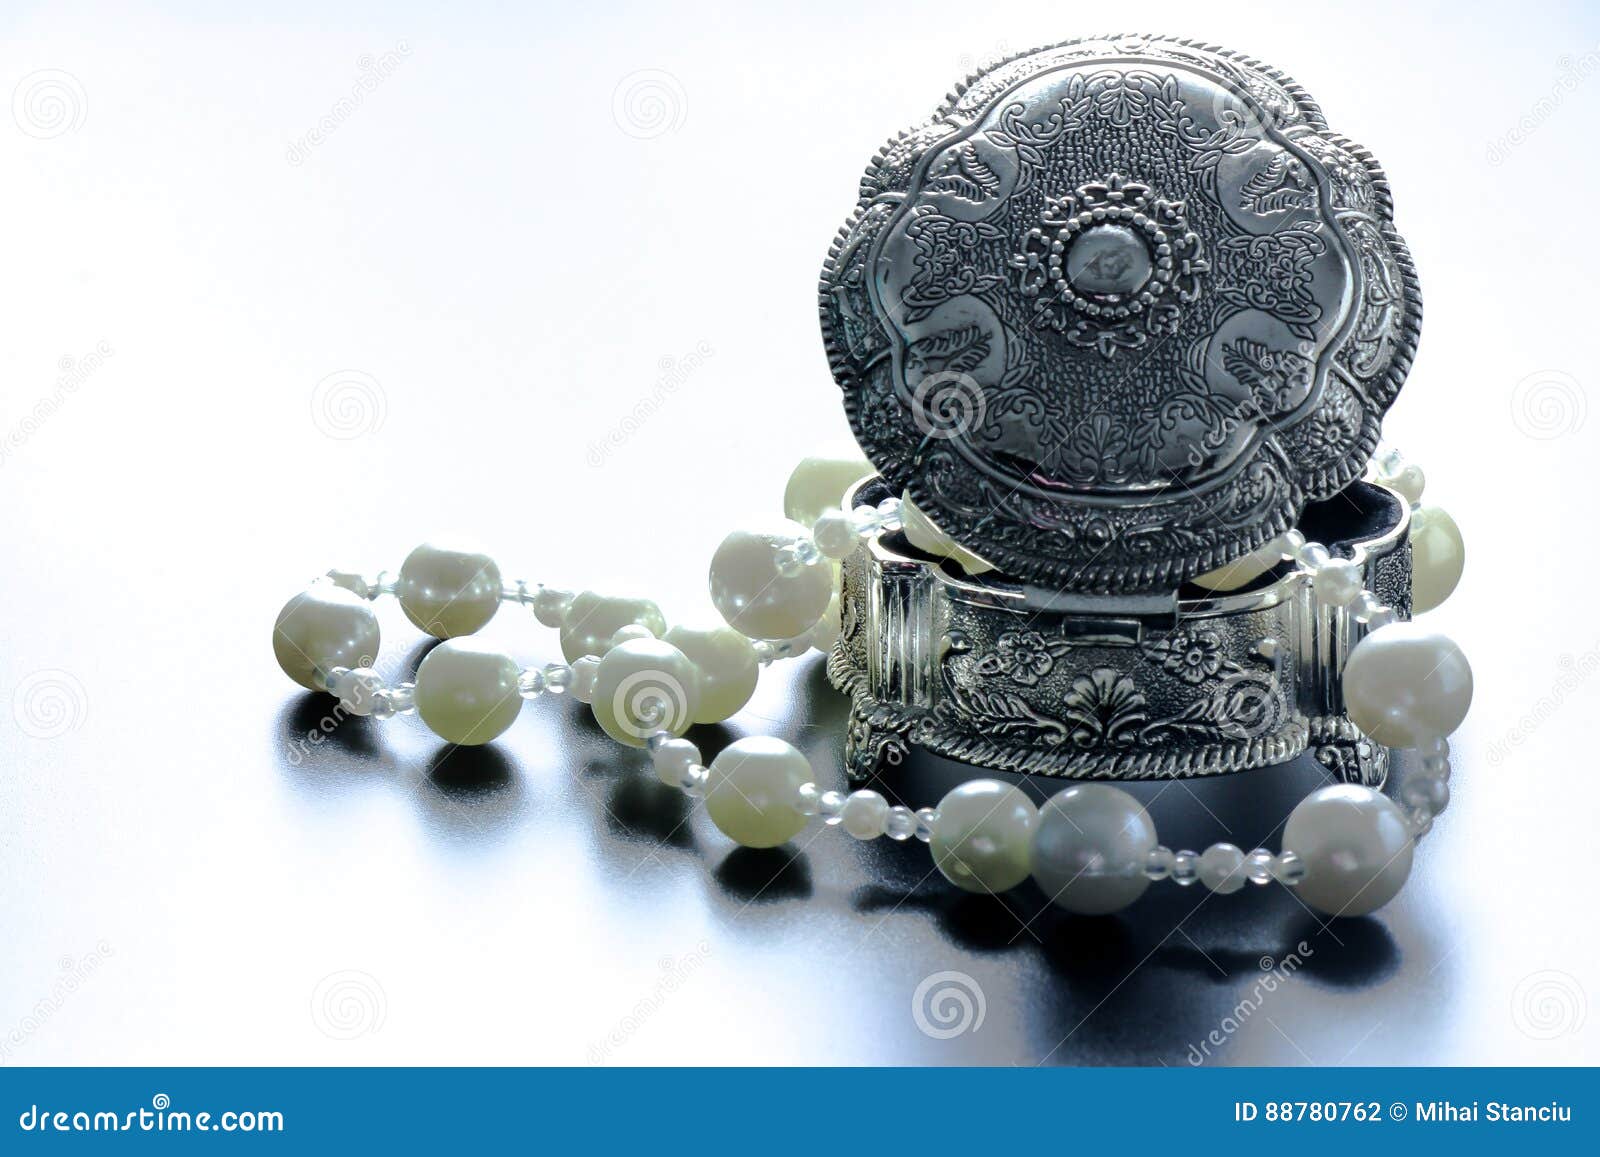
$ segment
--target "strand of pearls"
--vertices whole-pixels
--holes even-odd
[[[849,556],[866,536],[903,527],[908,509],[896,498],[874,507],[820,509],[807,532],[733,533],[719,546],[710,569],[711,596],[730,628],[669,628],[655,603],[501,580],[497,564],[479,552],[424,543],[411,553],[395,578],[335,571],[287,604],[275,625],[274,649],[287,674],[306,687],[330,691],[350,713],[383,719],[415,712],[437,736],[460,745],[490,742],[512,725],[524,700],[572,692],[619,743],[647,748],[658,779],[702,801],[717,828],[744,847],[774,847],[795,838],[815,815],[858,840],[915,838],[929,845],[936,868],[958,888],[1001,893],[1031,877],[1057,905],[1074,912],[1099,915],[1132,904],[1153,881],[1203,885],[1219,895],[1273,882],[1297,888],[1308,905],[1333,915],[1369,913],[1394,897],[1409,874],[1414,846],[1449,803],[1449,735],[1470,705],[1472,672],[1450,639],[1403,622],[1363,584],[1360,568],[1292,530],[1263,551],[1262,571],[1278,558],[1296,564],[1321,602],[1344,608],[1368,630],[1345,666],[1344,691],[1351,720],[1377,743],[1420,750],[1420,772],[1401,785],[1400,804],[1362,785],[1332,785],[1314,791],[1290,813],[1280,853],[1217,842],[1199,853],[1160,846],[1152,820],[1133,795],[1107,784],[1072,785],[1037,807],[1020,789],[995,779],[976,779],[951,790],[936,807],[913,811],[868,788],[843,793],[818,787],[805,754],[775,736],[751,736],[728,745],[708,764],[684,732],[691,723],[724,720],[748,702],[759,667],[831,642],[837,634],[837,584],[831,563]],[[528,606],[541,624],[560,631],[565,662],[529,668],[467,636],[490,620],[502,601]],[[415,625],[444,640],[425,657],[413,682],[390,682],[370,665],[380,642],[370,601],[392,593]],[[1415,505],[1421,498],[1421,470],[1388,453],[1373,469]]]

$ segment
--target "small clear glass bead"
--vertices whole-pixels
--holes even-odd
[[[930,842],[939,817],[938,809],[930,808],[920,808],[915,814],[917,823],[914,835],[920,841],[926,843]]]
[[[342,571],[336,569],[326,572],[326,577],[335,585],[353,593],[359,598],[371,600],[375,595],[370,582],[358,573]]]
[[[1410,810],[1407,814],[1408,827],[1414,840],[1423,838],[1430,832],[1434,823],[1434,814],[1427,807],[1417,807]]]
[[[1250,883],[1260,886],[1264,886],[1272,881],[1273,877],[1274,854],[1267,850],[1258,848],[1249,853],[1245,862],[1245,874]]]
[[[502,586],[501,597],[502,601],[526,604],[532,596],[527,583],[522,580],[516,580]]]
[[[794,553],[801,563],[808,566],[818,563],[823,558],[822,553],[811,537],[797,539],[793,546]]]
[[[531,700],[537,698],[545,691],[546,683],[546,678],[542,669],[530,668],[522,671],[518,679],[518,687],[519,693],[524,699]]]
[[[1404,455],[1398,448],[1384,444],[1379,446],[1372,460],[1375,469],[1380,477],[1390,477],[1399,472],[1407,464]]]
[[[1288,530],[1278,540],[1281,558],[1286,561],[1297,561],[1300,549],[1306,545],[1306,540],[1303,534],[1297,530]]]
[[[1304,861],[1293,851],[1283,851],[1275,858],[1272,869],[1273,878],[1285,886],[1295,886],[1304,879],[1307,871]]]
[[[374,692],[371,699],[371,717],[381,720],[387,720],[395,716],[398,712],[393,703],[392,693],[389,689],[385,688]]]
[[[770,666],[777,657],[772,643],[766,640],[757,640],[751,645],[761,666]]]
[[[659,730],[649,734],[646,738],[646,750],[653,755],[662,745],[673,737],[669,731]]]
[[[1172,850],[1164,846],[1157,846],[1147,854],[1143,867],[1143,873],[1150,881],[1159,881],[1167,879],[1172,873],[1175,855]]]
[[[323,689],[331,694],[338,694],[335,690],[341,679],[353,669],[343,666],[337,666],[325,672],[319,672],[318,680]]]
[[[877,511],[874,507],[863,504],[855,507],[851,514],[852,523],[858,535],[864,536],[876,532],[880,527],[880,519]]]
[[[692,764],[683,768],[678,782],[681,789],[692,798],[703,798],[706,793],[707,782],[709,775],[708,768],[696,764]]]
[[[415,712],[415,683],[407,681],[398,684],[389,690],[389,698],[396,711],[403,714],[410,714]]]
[[[796,543],[789,543],[777,550],[777,559],[776,566],[779,574],[785,577],[793,577],[803,572],[807,564],[800,558]]]
[[[797,795],[796,810],[807,817],[817,815],[820,808],[821,793],[816,784],[812,783],[805,783],[798,790]]]
[[[367,598],[374,599],[383,594],[394,594],[396,589],[396,581],[389,571],[380,571],[378,575],[371,581]]]
[[[918,824],[917,816],[908,808],[901,805],[897,805],[891,808],[885,829],[887,835],[893,840],[904,841],[912,837],[916,832]]]
[[[1181,850],[1174,855],[1169,877],[1180,886],[1189,886],[1197,881],[1199,874],[1199,855],[1191,850]]]
[[[829,825],[837,825],[841,820],[842,813],[847,801],[847,795],[837,791],[829,791],[822,794],[819,801],[819,813]]]
[[[902,518],[901,499],[897,497],[890,497],[881,501],[878,505],[876,511],[881,528],[892,532],[900,529],[902,525]]]
[[[544,668],[545,688],[549,693],[558,695],[564,693],[570,686],[572,678],[572,670],[568,665],[551,663]]]

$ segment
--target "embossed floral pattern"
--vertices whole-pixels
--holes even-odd
[[[1065,711],[1064,720],[1070,727],[1070,740],[1077,747],[1127,747],[1136,743],[1147,719],[1147,702],[1130,677],[1109,668],[1097,668],[1088,675],[1076,678],[1064,697]]]
[[[1149,644],[1147,649],[1150,656],[1160,662],[1163,669],[1190,684],[1197,685],[1218,672],[1223,663],[1221,643],[1215,632],[1208,630],[1178,631]]]
[[[1005,632],[997,639],[995,651],[979,660],[974,668],[982,675],[1004,674],[1019,685],[1032,686],[1053,669],[1055,658],[1066,646],[1062,640],[1048,640],[1038,631]]]

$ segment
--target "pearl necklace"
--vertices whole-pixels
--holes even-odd
[[[803,531],[729,534],[709,568],[712,600],[730,626],[704,629],[668,625],[655,603],[503,581],[495,561],[481,553],[425,543],[411,552],[395,577],[332,570],[284,606],[275,624],[274,651],[285,672],[304,687],[334,694],[343,712],[382,719],[415,712],[440,739],[467,746],[490,742],[512,726],[524,701],[567,693],[589,705],[602,729],[623,745],[646,749],[659,781],[703,801],[714,825],[743,847],[771,848],[796,837],[813,816],[861,841],[882,837],[928,843],[937,869],[956,886],[972,892],[1002,893],[1032,877],[1057,906],[1086,915],[1116,911],[1139,897],[1151,881],[1200,882],[1217,894],[1275,881],[1295,888],[1309,906],[1331,915],[1367,914],[1391,900],[1409,876],[1414,846],[1449,803],[1449,735],[1464,718],[1471,699],[1471,667],[1453,640],[1406,622],[1364,587],[1360,569],[1293,529],[1257,553],[1245,581],[1281,560],[1294,563],[1322,602],[1345,607],[1369,632],[1351,652],[1342,679],[1351,721],[1374,743],[1417,750],[1422,762],[1399,790],[1400,802],[1356,783],[1313,790],[1288,816],[1280,853],[1216,842],[1201,852],[1163,847],[1144,805],[1119,787],[1093,782],[1069,786],[1038,807],[1015,785],[976,778],[947,793],[937,806],[911,810],[866,787],[846,793],[817,786],[806,756],[782,739],[761,735],[735,740],[706,765],[696,744],[681,736],[692,724],[721,722],[748,703],[763,665],[831,646],[840,632],[834,567],[867,537],[918,520],[919,544],[976,570],[986,566],[897,498],[847,511],[836,504],[842,476],[834,463],[829,479],[835,497]],[[1376,456],[1368,473],[1407,498],[1432,540],[1422,561],[1430,607],[1443,600],[1460,574],[1460,535],[1442,510],[1420,507],[1423,473],[1391,449]],[[559,630],[566,662],[529,667],[471,638],[505,602],[527,606],[541,625]],[[369,602],[393,594],[412,623],[443,641],[428,653],[411,681],[390,681],[373,668],[380,632]]]

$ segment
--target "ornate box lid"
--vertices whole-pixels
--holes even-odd
[[[1392,202],[1383,172],[1369,153],[1329,130],[1318,106],[1283,73],[1219,47],[1161,37],[1121,36],[1070,41],[1009,59],[971,77],[929,121],[893,139],[868,165],[857,207],[830,250],[821,281],[822,329],[855,437],[892,487],[905,490],[951,536],[1019,579],[1092,594],[1163,591],[1259,546],[1290,527],[1307,501],[1330,496],[1360,475],[1414,354],[1421,316],[1415,270],[1392,222]]]

